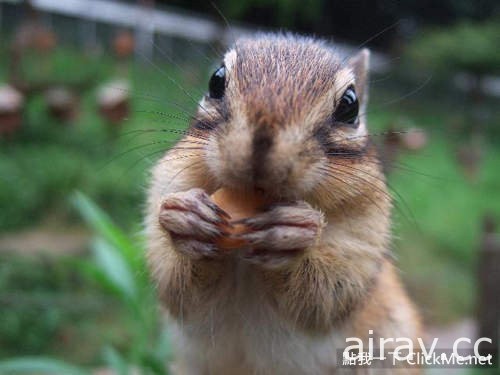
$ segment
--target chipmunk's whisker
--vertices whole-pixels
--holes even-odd
[[[161,141],[157,141],[151,142],[133,147],[114,156],[110,159],[102,166],[98,169],[101,170],[103,169],[111,163],[122,157],[126,156],[132,152],[148,147],[176,142],[177,144],[181,143],[174,140],[163,140]],[[186,146],[173,146],[175,147],[170,147],[166,149],[162,148],[159,152],[165,152],[168,150],[202,150],[205,148],[194,146],[190,147]],[[200,144],[207,145],[202,143]]]
[[[394,131],[390,130],[377,133],[372,133],[363,135],[353,136],[347,136],[339,140],[342,141],[347,140],[351,140],[363,138],[367,138],[383,136],[390,135],[399,135],[404,134],[417,133],[421,132],[425,133],[426,131],[422,129],[407,129],[409,130]]]
[[[390,195],[378,186],[372,182],[355,174],[344,171],[333,166],[330,165],[326,167],[325,166],[324,170],[328,177],[339,179],[339,174],[344,176],[352,180],[353,179],[360,181],[368,185],[388,199],[393,199]],[[346,183],[350,189],[354,189],[359,195],[368,200],[382,212],[384,212],[378,202],[372,199],[370,195],[363,194],[363,192],[351,184]],[[343,165],[338,164],[336,165],[344,167]]]
[[[162,111],[156,110],[137,110],[136,113],[146,113],[163,117],[174,119],[181,121],[187,125],[193,120],[194,120],[200,123],[209,127],[213,124],[204,119],[202,119],[194,115],[189,115],[185,111],[186,117],[173,114]]]
[[[359,116],[364,116],[374,111],[379,110],[385,108],[390,105],[400,102],[405,99],[416,94],[420,91],[431,81],[432,77],[432,75],[430,75],[418,86],[414,89],[396,98],[387,101],[375,106],[370,109],[370,111],[366,111],[359,114]]]
[[[189,99],[199,108],[205,112],[208,117],[214,120],[211,113],[200,103],[181,85],[172,77],[163,70],[156,64],[150,59],[142,53],[140,51],[139,53],[145,61],[146,61],[155,69],[162,75],[164,76],[172,83]],[[223,116],[218,109],[214,107],[221,117]]]
[[[384,190],[367,179],[355,174],[350,174],[352,178],[353,177],[358,179],[367,184],[371,187],[375,189],[384,196],[390,199],[394,198],[398,201],[401,202],[406,211],[408,212],[411,218],[411,222],[418,228],[418,223],[413,212],[408,204],[402,195],[387,181],[381,177],[375,176],[364,170],[347,165],[336,163],[335,162],[331,164],[341,167],[349,169],[363,174],[380,182],[384,185],[388,187],[397,197],[392,197]],[[340,173],[349,174],[348,172],[338,168],[332,167],[336,173]],[[405,218],[408,218],[406,213],[396,205],[396,207]]]
[[[373,164],[378,165],[383,169],[386,165],[386,160],[368,156],[361,156],[355,153],[345,153],[343,152],[339,153],[331,152],[326,154],[327,156],[332,157],[336,157],[341,159],[354,160],[359,160],[364,163],[369,163]],[[417,175],[431,179],[436,180],[447,182],[454,182],[448,178],[443,177],[430,174],[417,170],[406,164],[399,161],[390,161],[390,167],[399,171],[411,173]],[[420,154],[417,156],[421,156]]]
[[[203,161],[201,160],[195,160],[195,161],[180,169],[172,177],[169,183],[164,187],[163,187],[162,191],[166,191],[179,175],[180,175],[185,171],[191,168],[196,167],[203,163]],[[185,156],[188,157],[193,157],[191,156]]]
[[[209,137],[202,136],[198,130],[198,132],[194,131],[188,131],[180,129],[159,128],[155,129],[140,129],[128,131],[122,134],[121,136],[126,136],[135,134],[140,133],[138,134],[155,133],[170,133],[178,135],[183,135],[187,136],[192,137],[201,141],[207,141]],[[184,142],[188,140],[182,139],[175,139],[174,141]]]

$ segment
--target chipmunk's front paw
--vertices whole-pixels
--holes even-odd
[[[223,229],[231,226],[228,222],[229,215],[217,206],[203,190],[199,189],[192,189],[185,192],[173,193],[166,197],[161,206],[159,217],[159,222],[163,229],[170,234],[176,250],[196,259],[200,259],[204,257],[215,257],[220,254],[219,250],[215,244],[215,240],[228,234]]]
[[[245,260],[271,268],[280,268],[292,262],[307,249],[311,247],[318,241],[324,222],[323,215],[305,202],[292,203],[276,205],[267,211],[254,217],[243,220],[240,222],[248,227],[248,231],[240,236],[249,244],[249,248],[244,254]]]

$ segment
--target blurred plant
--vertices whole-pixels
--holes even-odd
[[[500,24],[497,20],[484,23],[463,22],[451,27],[442,29],[432,29],[422,34],[409,48],[409,56],[417,62],[438,69],[443,76],[449,76],[458,72],[466,72],[474,78],[471,94],[479,95],[481,82],[484,76],[488,74],[495,74],[500,72],[500,51],[498,47],[500,40]]]
[[[76,193],[72,198],[73,203],[88,224],[97,235],[92,244],[93,260],[80,263],[82,271],[119,299],[127,310],[126,328],[129,338],[126,349],[119,351],[111,345],[104,347],[103,358],[107,366],[120,375],[131,373],[162,375],[167,374],[166,363],[170,354],[170,347],[167,329],[161,322],[154,289],[149,278],[141,241],[126,234],[117,227],[104,212],[97,207],[91,200],[81,193]],[[42,357],[23,357],[0,361],[0,373],[50,373],[73,374],[89,374],[88,370],[52,358]]]
[[[67,344],[71,332],[62,327],[78,326],[86,316],[98,311],[103,312],[105,294],[100,289],[93,287],[95,283],[86,282],[75,267],[73,258],[59,256],[56,261],[46,254],[39,256],[27,256],[21,252],[2,252],[0,254],[0,304],[2,308],[2,315],[0,321],[0,358],[23,354],[28,355],[49,351],[60,343]],[[89,300],[89,291],[94,293],[95,299]],[[79,353],[86,352],[80,347]],[[117,309],[106,309],[115,312]]]
[[[266,9],[266,16],[273,18],[277,25],[274,26],[288,27],[293,28],[297,23],[312,22],[317,21],[322,12],[322,2],[318,0],[304,2],[300,0],[272,0],[274,1],[260,0],[232,1],[227,0],[222,3],[224,12],[231,19],[235,17],[240,18],[253,9]]]

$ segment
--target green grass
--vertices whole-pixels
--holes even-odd
[[[118,328],[119,324],[124,324],[124,315],[116,299],[109,296],[101,287],[87,279],[77,267],[79,260],[73,257],[28,257],[7,253],[0,256],[0,302],[3,307],[0,322],[0,358],[22,355],[38,355],[42,353],[59,356],[80,363],[96,363],[99,353],[95,351],[106,343],[123,341],[123,328]]]
[[[400,259],[400,266],[413,292],[417,297],[427,317],[434,321],[443,322],[474,314],[476,263],[480,244],[481,226],[484,215],[491,214],[496,220],[500,220],[500,200],[495,199],[500,188],[500,179],[495,171],[500,162],[500,150],[489,144],[484,145],[485,161],[475,184],[466,180],[455,162],[453,146],[443,138],[432,139],[424,155],[409,155],[403,158],[404,165],[431,176],[423,176],[409,172],[395,172],[390,181],[402,197],[397,203],[398,209],[395,214],[396,252]]]
[[[132,69],[128,76],[132,83],[132,113],[117,133],[100,118],[95,100],[96,87],[82,93],[81,115],[75,123],[69,124],[59,123],[48,115],[42,96],[36,95],[29,99],[22,130],[13,141],[0,141],[0,204],[4,210],[0,218],[0,231],[12,230],[25,226],[32,226],[45,217],[55,213],[71,220],[66,196],[76,189],[80,189],[96,200],[122,224],[129,225],[135,223],[140,215],[147,173],[153,161],[171,145],[170,141],[178,137],[173,133],[148,131],[154,129],[185,128],[187,121],[169,118],[163,112],[177,116],[187,117],[173,102],[190,110],[195,105],[185,98],[178,98],[178,88],[166,79],[162,79],[162,84],[154,86],[160,73],[146,69]],[[161,67],[169,74],[181,80],[180,73],[167,67]],[[105,58],[100,64],[105,65],[111,64]]]
[[[69,199],[75,190],[80,190],[99,203],[129,233],[137,233],[140,227],[142,205],[149,166],[178,136],[167,132],[141,132],[146,129],[185,128],[185,122],[171,119],[156,111],[185,116],[171,101],[191,110],[195,104],[179,97],[176,85],[164,79],[158,85],[159,75],[158,71],[134,65],[128,72],[118,72],[130,79],[132,87],[132,112],[119,131],[113,130],[100,118],[95,100],[97,86],[82,92],[80,115],[73,124],[60,123],[49,116],[41,94],[31,97],[27,103],[22,131],[12,140],[0,140],[0,234],[37,226],[48,218],[63,230],[67,225],[81,225],[81,221]],[[163,333],[158,328],[156,302],[149,300],[138,306],[139,302],[120,294],[106,278],[106,272],[95,272],[95,266],[81,268],[82,258],[90,266],[89,256],[26,256],[10,252],[0,255],[0,303],[3,307],[0,322],[0,358],[46,355],[91,367],[106,365],[113,366],[118,362],[143,366],[149,369],[147,373],[162,373],[157,356],[165,358],[165,338],[159,337],[157,346],[153,347],[152,334]],[[69,56],[66,62],[59,54],[53,66],[69,72],[68,65],[76,72],[85,71],[106,72],[98,76],[102,82],[117,75],[110,59],[103,58],[90,67],[83,66],[89,62]],[[106,265],[110,268],[120,257],[101,241],[97,248],[95,264],[105,267],[107,259],[115,260]],[[52,368],[59,364],[40,358],[33,361],[10,362],[3,365],[19,368]],[[29,78],[34,81],[47,79],[75,81],[74,77],[48,73],[38,77],[34,74]],[[182,82],[182,73],[168,66],[160,66],[167,74]],[[135,248],[135,254],[142,254],[142,250]],[[136,267],[133,271],[146,275]],[[94,278],[87,275],[89,267]],[[118,244],[126,246],[127,239]]]
[[[447,96],[437,98],[434,87],[428,87],[417,99],[411,98],[401,103],[387,107],[382,104],[398,96],[392,91],[379,91],[374,93],[370,123],[373,133],[378,133],[391,124],[403,123],[422,128],[427,132],[429,140],[427,147],[423,151],[402,153],[398,159],[396,167],[389,176],[389,183],[395,203],[393,222],[394,241],[393,246],[399,268],[411,294],[415,299],[426,321],[435,324],[448,322],[475,314],[476,291],[476,265],[480,243],[483,217],[488,214],[500,223],[500,201],[497,196],[500,189],[500,175],[497,170],[500,163],[500,148],[498,128],[500,121],[500,113],[494,103],[487,100],[482,108],[487,115],[487,121],[482,123],[483,136],[471,135],[471,108],[464,108]],[[465,176],[457,161],[456,154],[457,148],[470,144],[470,136],[477,137],[481,149],[482,161],[476,181],[471,182]]]
[[[0,373],[67,373],[90,374],[86,368],[103,364],[121,374],[128,373],[131,368],[139,369],[142,374],[167,375],[165,366],[170,354],[170,343],[167,329],[161,321],[154,289],[148,275],[143,248],[143,242],[139,236],[127,234],[114,224],[108,216],[83,194],[77,193],[72,196],[72,202],[96,236],[92,244],[92,259],[67,258],[53,259],[16,257],[11,254],[1,257],[9,260],[0,264],[0,301],[4,309],[0,327],[0,358],[9,357],[5,360],[0,360]],[[68,365],[69,361],[86,367]]]

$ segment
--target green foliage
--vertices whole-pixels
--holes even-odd
[[[390,179],[391,185],[403,198],[396,198],[398,208],[395,212],[395,230],[397,237],[394,243],[400,267],[405,270],[404,276],[411,290],[423,306],[434,306],[425,311],[426,316],[434,322],[444,322],[457,319],[464,315],[474,315],[474,306],[476,302],[475,269],[481,236],[481,223],[485,214],[493,215],[500,222],[500,200],[494,199],[500,186],[500,180],[494,171],[500,160],[500,151],[491,144],[483,143],[484,160],[477,182],[466,181],[456,161],[453,148],[435,133],[423,155],[407,155],[399,162],[408,170],[394,171]]]
[[[42,82],[52,82],[70,85],[74,84],[81,85],[91,85],[100,82],[112,73],[112,66],[111,61],[106,61],[107,56],[102,56],[100,61],[95,58],[95,56],[83,54],[79,51],[67,48],[62,49],[58,48],[49,54],[45,54],[32,51],[28,51],[24,53],[22,61],[21,68],[24,80],[31,83]]]
[[[115,209],[115,213],[122,217],[124,222],[130,222],[131,213],[136,217],[140,214],[138,208],[134,213],[128,206],[124,211],[122,202],[136,202],[136,208],[142,197],[141,187],[131,182],[144,172],[138,169],[127,172],[126,163],[113,165],[107,172],[99,169],[104,163],[98,161],[99,155],[92,155],[67,145],[54,144],[28,144],[11,148],[5,147],[0,154],[0,169],[2,173],[0,180],[0,204],[4,210],[0,218],[0,228],[6,229],[18,227],[24,224],[30,224],[54,211],[61,213],[70,211],[66,201],[67,195],[76,188],[83,189],[101,201],[107,202],[107,208]]]
[[[395,203],[393,222],[393,248],[405,282],[427,321],[437,324],[446,323],[474,314],[477,293],[475,284],[477,255],[481,237],[481,224],[485,214],[492,215],[500,224],[500,201],[496,198],[500,185],[500,176],[497,172],[500,161],[500,151],[497,132],[481,129],[484,133],[476,145],[471,145],[470,138],[456,129],[463,119],[455,102],[442,98],[430,101],[428,92],[420,93],[420,97],[407,100],[396,106],[384,107],[377,106],[397,97],[379,89],[374,93],[368,121],[375,141],[382,142],[384,132],[389,125],[397,129],[416,126],[425,130],[428,137],[428,145],[420,152],[403,152],[398,159],[395,168],[388,177]],[[481,159],[477,181],[468,181],[457,159],[457,149],[480,148]],[[491,130],[499,125],[499,113],[491,119]],[[488,108],[495,108],[493,100]]]
[[[92,286],[85,282],[69,258],[61,257],[56,263],[50,257],[24,257],[17,255],[6,253],[0,255],[0,304],[2,308],[2,319],[0,319],[0,357],[21,353],[30,355],[50,351],[56,341],[62,340],[61,327],[71,322],[75,323],[81,321],[83,315],[93,312],[95,303],[89,303],[88,293]]]
[[[425,32],[413,42],[409,50],[409,57],[419,63],[441,69],[441,72],[449,72],[464,71],[480,75],[488,73],[492,74],[500,72],[500,51],[497,47],[500,43],[500,23],[496,20],[485,23],[462,22],[452,27],[431,29]]]
[[[142,244],[139,238],[128,236],[111,221],[108,216],[83,194],[77,192],[72,199],[75,206],[96,235],[92,248],[94,260],[77,262],[78,268],[90,280],[111,293],[119,300],[124,309],[123,329],[126,333],[127,341],[120,350],[109,343],[103,348],[103,358],[106,365],[115,370],[117,374],[127,374],[133,369],[140,369],[141,374],[163,375],[167,373],[165,365],[170,355],[170,345],[167,329],[161,323],[154,289],[149,279]],[[55,359],[42,357],[23,357],[0,361],[0,373],[50,373],[85,374],[85,371]],[[21,340],[24,336],[18,333]]]
[[[73,199],[74,204],[87,222],[91,226],[98,236],[93,244],[94,263],[85,265],[85,271],[104,287],[113,291],[127,308],[129,315],[128,326],[130,330],[130,347],[124,357],[111,347],[106,348],[105,355],[109,365],[114,367],[118,373],[123,373],[123,369],[133,366],[145,369],[143,374],[166,374],[164,365],[169,351],[169,344],[162,334],[158,334],[158,328],[160,324],[155,292],[149,279],[147,266],[145,261],[143,247],[138,239],[132,239],[112,223],[108,216],[84,195],[77,193]],[[166,329],[162,328],[160,333]]]
[[[300,0],[275,0],[271,1],[263,0],[231,1],[227,0],[223,2],[223,8],[226,15],[231,18],[240,18],[251,9],[255,7],[268,9],[268,12],[275,15],[275,22],[277,26],[286,27],[293,27],[297,24],[302,24],[305,22],[312,22],[318,19],[321,14],[322,6],[322,2],[318,0],[309,1],[305,2]]]
[[[76,375],[90,375],[90,372],[75,366],[70,365],[64,362],[49,358],[39,357],[26,357],[24,358],[0,361],[0,373],[8,375],[21,374],[53,374]]]
[[[49,115],[42,95],[34,95],[27,100],[22,130],[12,141],[0,139],[0,205],[2,209],[0,216],[0,231],[10,230],[35,223],[39,220],[56,213],[66,219],[74,219],[71,210],[67,203],[67,196],[76,189],[83,191],[95,200],[121,224],[129,226],[136,222],[140,214],[140,206],[144,195],[142,183],[152,162],[168,148],[173,140],[179,137],[179,133],[168,132],[168,128],[185,129],[188,121],[187,113],[194,105],[189,98],[175,98],[179,88],[164,76],[172,77],[175,81],[182,81],[184,72],[161,66],[162,74],[157,71],[137,68],[130,69],[132,112],[129,119],[113,134],[98,114],[95,90],[83,90],[81,100],[81,114],[75,122],[66,124],[57,121]],[[82,67],[89,57],[81,56],[81,62],[76,63],[74,53],[57,52],[51,59],[49,66],[64,66],[65,75],[56,78],[70,82],[78,79]],[[88,69],[97,64],[97,77],[106,76],[108,80],[113,69],[113,63],[105,57],[94,61]],[[34,69],[30,77],[34,81],[40,79],[35,65],[26,69],[27,73]],[[73,70],[66,68],[73,65]]]
[[[461,264],[469,266],[475,259],[474,248],[479,242],[479,230],[483,214],[490,212],[500,219],[500,201],[491,199],[499,187],[499,180],[493,171],[500,161],[500,152],[491,145],[486,143],[482,145],[484,152],[484,164],[476,182],[470,182],[465,179],[459,166],[455,161],[454,151],[446,143],[439,139],[432,139],[427,151],[432,156],[418,155],[407,155],[400,162],[408,168],[419,172],[432,171],[430,176],[401,172],[396,171],[392,177],[393,182],[405,198],[405,203],[411,208],[411,214],[418,220],[416,229],[420,232],[420,238],[439,239],[439,250],[440,256],[450,251],[450,263],[454,259]],[[398,221],[408,229],[415,226],[411,217],[399,217]]]

